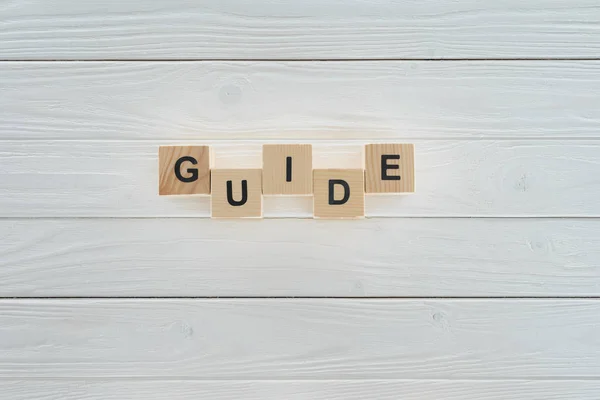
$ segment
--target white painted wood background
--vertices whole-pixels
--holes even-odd
[[[597,0],[304,0],[155,0],[0,0],[0,399],[166,399],[358,399],[458,400],[557,399],[600,399],[600,7]],[[364,142],[408,141],[416,144],[417,194],[367,198],[367,219],[360,221],[312,221],[310,198],[265,198],[265,221],[212,221],[207,197],[157,197],[157,151],[159,144],[208,143],[215,148],[214,166],[260,166],[261,143],[292,142],[314,143],[316,167],[359,167]]]

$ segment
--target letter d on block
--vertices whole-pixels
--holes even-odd
[[[314,203],[313,205],[315,218],[357,218],[364,217],[364,200],[365,196],[364,187],[364,171],[361,169],[318,169],[313,171]]]
[[[339,179],[330,179],[329,182],[329,202],[328,200],[329,205],[341,205],[347,203],[350,197],[350,189],[349,184],[345,180]],[[341,200],[336,200],[335,195],[335,185],[341,185],[343,189],[343,196]]]
[[[215,218],[262,218],[262,170],[258,169],[213,169],[211,172],[211,216]]]

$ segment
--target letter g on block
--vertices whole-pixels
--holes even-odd
[[[165,195],[210,194],[210,151],[208,146],[161,146],[159,149],[159,195]]]

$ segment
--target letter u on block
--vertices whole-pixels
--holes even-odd
[[[258,169],[213,169],[211,172],[211,216],[215,218],[262,218],[262,170]]]

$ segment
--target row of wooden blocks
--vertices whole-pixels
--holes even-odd
[[[414,193],[414,146],[410,144],[366,144],[364,151],[364,166],[356,169],[312,169],[312,144],[271,144],[263,146],[263,169],[210,169],[210,146],[160,146],[159,151],[159,195],[183,195],[202,194],[211,195],[211,216],[217,218],[262,218],[262,195],[313,195],[313,213],[315,218],[359,218],[364,216],[365,194],[398,193]]]

